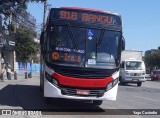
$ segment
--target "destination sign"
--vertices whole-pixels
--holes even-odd
[[[105,13],[101,12],[103,13],[97,12],[92,12],[84,11],[78,10],[80,11],[74,10],[69,10],[61,9],[63,10],[59,9],[56,9],[52,10],[52,15],[51,19],[56,20],[65,20],[76,21],[81,22],[96,23],[111,25],[121,25],[120,18],[119,16]]]
[[[55,61],[62,61],[75,62],[80,63],[81,61],[81,56],[67,53],[64,53],[60,52],[62,53],[58,52],[53,52],[52,55],[52,59]]]

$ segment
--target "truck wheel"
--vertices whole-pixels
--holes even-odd
[[[93,105],[95,105],[100,106],[101,105],[103,101],[101,100],[93,100]]]
[[[151,81],[154,81],[155,79],[156,78],[151,78]]]
[[[137,86],[141,86],[142,84],[142,82],[139,82],[138,81]]]
[[[119,77],[119,84],[122,85],[123,85],[122,79],[123,78]]]

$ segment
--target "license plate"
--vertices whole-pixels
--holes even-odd
[[[138,79],[133,79],[132,81],[136,82],[140,80]]]
[[[79,95],[89,95],[90,91],[88,90],[76,90],[76,94]]]

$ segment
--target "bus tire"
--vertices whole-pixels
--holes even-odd
[[[44,97],[44,100],[46,104],[48,104],[52,103],[52,99],[48,97]]]
[[[40,84],[40,91],[43,92],[43,90]]]
[[[101,105],[103,101],[101,100],[93,100],[93,105],[100,106]]]
[[[40,76],[40,91],[43,92],[44,90],[44,78],[42,74]]]
[[[40,80],[40,91],[43,92],[43,87],[41,77]]]
[[[41,82],[40,83],[40,91],[43,92],[44,90],[44,88]],[[40,81],[42,81],[41,79]]]
[[[138,81],[137,86],[141,86],[142,84],[142,82],[139,82]]]

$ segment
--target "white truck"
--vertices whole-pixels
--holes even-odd
[[[120,84],[129,83],[135,83],[138,85],[136,86],[140,86],[143,84],[141,83],[146,81],[145,76],[145,65],[143,61],[142,60],[142,51],[130,50],[124,50],[121,55],[121,59],[120,72],[120,76],[119,78]]]

